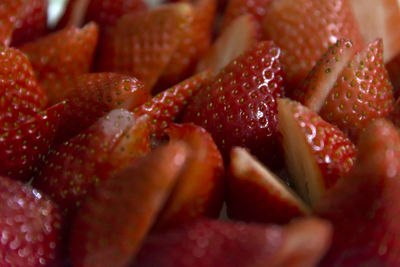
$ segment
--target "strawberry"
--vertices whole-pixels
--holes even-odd
[[[400,137],[396,128],[384,119],[378,119],[370,124],[361,135],[359,140],[357,158],[353,169],[346,178],[339,181],[327,194],[315,208],[315,213],[331,221],[335,229],[331,249],[321,266],[398,266],[400,262],[400,254],[399,223],[400,207],[398,203],[400,186]]]
[[[74,221],[70,238],[70,257],[74,266],[125,266],[136,253],[166,200],[177,178],[183,169],[187,158],[187,151],[182,143],[174,143],[155,150],[135,165],[130,166],[99,186],[94,195],[87,200]]]
[[[397,55],[385,65],[386,68],[388,72],[390,79],[391,82],[393,86],[393,92],[394,96],[397,100],[398,97],[400,97],[400,53]]]
[[[387,118],[391,120],[391,121],[396,127],[400,128],[400,98],[398,98],[391,113],[389,114]]]
[[[57,207],[40,192],[33,188],[20,182],[2,176],[0,179],[0,227],[2,234],[0,246],[0,266],[53,266],[60,261],[60,249],[62,245],[60,241],[62,224],[61,215]]]
[[[6,48],[0,47],[0,130],[0,134],[12,129],[36,115],[36,114],[47,106],[47,97],[45,93],[38,84],[31,65],[25,55],[18,50],[13,48]]]
[[[252,47],[256,43],[258,34],[256,23],[253,16],[245,14],[237,18],[225,29],[203,57],[199,61],[197,65],[197,71],[211,70],[218,73],[219,71],[234,59]]]
[[[25,0],[19,13],[18,18],[15,23],[15,26],[12,37],[12,46],[16,46],[28,41],[35,39],[45,34],[47,30],[47,12],[48,0]]]
[[[135,120],[132,113],[122,109],[116,109],[100,119],[94,124],[84,131],[75,137],[61,144],[50,152],[45,165],[40,174],[34,182],[35,186],[52,197],[55,202],[59,205],[65,215],[69,218],[73,216],[82,203],[86,196],[90,194],[98,183],[108,179],[113,173],[124,167],[125,162],[132,160],[137,156],[142,154],[142,151],[138,150],[132,156],[124,153],[120,153],[120,149],[114,155],[114,149],[123,138],[126,133],[141,120]],[[120,158],[116,155],[130,156],[130,159],[124,157]]]
[[[251,155],[243,148],[236,147],[231,150],[231,160],[229,169],[227,211],[230,218],[237,219],[245,221],[263,223],[288,223],[292,218],[310,215],[310,210],[297,195],[276,176]]]
[[[326,191],[333,187],[338,180],[344,177],[352,168],[356,150],[354,144],[336,127],[323,120],[318,114],[296,102],[291,101],[287,99],[279,99],[278,104],[279,132],[281,133],[285,156],[288,168],[296,188],[301,196],[310,204],[314,205],[319,201]]]
[[[184,141],[190,149],[187,166],[180,177],[158,220],[158,226],[164,228],[184,223],[191,220],[205,216],[218,217],[222,206],[224,195],[224,167],[222,157],[210,134],[201,127],[189,124],[171,124],[167,130],[169,136],[171,141]]]
[[[354,41],[354,45],[362,47],[363,40],[359,31],[358,26],[351,8],[347,0],[333,0],[329,1],[315,0],[277,0],[268,5],[262,26],[265,36],[269,39],[273,40],[282,50],[282,63],[285,69],[287,76],[287,90],[289,95],[306,76],[307,74],[326,50],[340,38],[347,38]]]
[[[0,46],[4,46],[8,47],[10,45],[13,31],[14,30],[14,26],[17,20],[22,8],[23,4],[23,0],[2,0],[0,3]]]
[[[55,103],[60,100],[59,95],[63,93],[63,88],[70,87],[75,80],[77,76],[89,72],[98,37],[98,28],[93,22],[81,29],[70,27],[38,39],[32,42],[26,43],[19,48],[26,53],[34,68],[41,86],[47,91],[51,103]]]
[[[279,61],[280,55],[280,49],[271,42],[260,42],[245,53],[231,62],[217,74],[210,84],[193,97],[183,117],[183,122],[193,122],[203,127],[210,132],[225,158],[228,159],[230,150],[233,146],[242,146],[247,147],[256,155],[265,158],[271,167],[277,167],[281,163],[277,153],[268,153],[268,151],[279,151],[277,136],[276,99],[283,96],[284,92],[281,66]]]
[[[59,123],[63,115],[65,103],[59,103],[42,112],[38,113],[36,116],[14,128],[0,135],[0,175],[4,175],[25,181],[29,180],[41,167],[41,161],[43,160],[50,149],[57,132]]]
[[[320,110],[317,110],[323,119],[339,127],[345,133],[355,141],[359,134],[365,127],[368,122],[373,119],[387,116],[392,109],[394,104],[392,90],[392,86],[389,80],[388,74],[383,61],[383,49],[382,40],[378,39],[370,44],[360,52],[354,56],[352,60],[345,66],[335,83],[327,95]]]
[[[136,77],[143,82],[148,91],[150,91],[167,66],[176,50],[183,39],[186,27],[190,24],[190,20],[193,10],[189,4],[183,3],[162,6],[145,12],[127,14],[119,19],[111,35],[104,42],[100,53],[99,64],[100,70],[116,72],[125,74]]]
[[[234,222],[227,222],[203,219],[168,231],[150,235],[144,243],[141,250],[135,260],[134,266],[141,267],[159,266],[168,267],[187,267],[191,266],[204,267],[217,267],[240,266],[244,267],[265,266],[275,267],[280,266],[315,266],[329,247],[331,228],[327,222],[317,219],[308,219],[296,221],[284,227],[272,225],[259,225]]]
[[[211,73],[206,71],[193,76],[170,88],[156,95],[149,101],[134,109],[135,117],[140,117],[144,115],[149,116],[149,121],[151,122],[150,131],[153,141],[162,140],[165,135],[164,131],[171,122],[175,121],[178,116],[182,111],[191,97],[207,84],[211,78]]]
[[[390,61],[394,56],[400,52],[400,34],[396,26],[396,25],[400,23],[400,3],[396,0],[350,0],[349,2],[353,9],[360,31],[366,42],[373,42],[378,38],[382,38],[384,47],[385,54],[384,55],[385,63]]]

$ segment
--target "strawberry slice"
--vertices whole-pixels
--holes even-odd
[[[256,42],[258,34],[256,21],[254,19],[251,15],[245,14],[234,20],[222,33],[203,57],[199,61],[197,65],[197,71],[212,70],[218,73],[223,68],[234,59],[252,47]]]
[[[354,168],[345,179],[340,180],[337,184],[315,208],[315,213],[331,221],[335,229],[332,246],[321,266],[400,266],[400,240],[398,236],[400,207],[398,203],[400,186],[400,137],[396,128],[384,119],[378,119],[370,124],[361,135],[359,140],[357,157]]]
[[[140,150],[136,151],[132,155],[123,153],[120,153],[120,148],[115,155],[114,150],[123,138],[137,122],[133,117],[131,112],[121,109],[116,109],[100,119],[90,127],[72,139],[63,143],[50,152],[45,165],[39,176],[35,181],[35,186],[52,197],[55,202],[60,206],[63,212],[68,218],[72,217],[87,195],[91,194],[97,184],[102,181],[107,180],[113,173],[124,167],[124,164],[142,154]],[[131,156],[128,158],[120,158],[116,155]],[[136,136],[146,142],[145,136]]]
[[[25,55],[18,50],[13,48],[6,48],[0,47],[0,130],[0,134],[4,133],[14,128],[36,115],[36,114],[47,106],[47,97],[45,93],[38,84],[31,65]]]
[[[226,160],[229,158],[230,149],[234,146],[243,146],[248,148],[256,155],[268,162],[269,166],[277,168],[281,162],[278,153],[269,153],[269,151],[279,151],[280,147],[277,138],[277,118],[276,99],[283,96],[284,92],[283,86],[282,69],[279,60],[281,50],[269,41],[256,44],[244,54],[234,60],[221,70],[208,86],[199,91],[192,99],[184,115],[183,122],[193,122],[203,127],[210,132]]]
[[[310,211],[300,198],[276,176],[251,155],[243,148],[236,147],[231,150],[231,160],[229,170],[227,206],[227,211],[230,218],[237,219],[245,221],[263,223],[287,223],[294,218],[309,215]]]
[[[87,200],[74,222],[70,238],[70,257],[74,266],[122,266],[126,266],[135,255],[171,191],[174,184],[185,165],[187,158],[187,151],[182,143],[174,143],[163,147],[154,151],[135,165],[129,167],[99,186],[94,195]]]
[[[40,192],[33,188],[18,181],[12,180],[6,177],[0,177],[0,228],[2,232],[2,236],[0,246],[0,266],[56,266],[60,259],[60,249],[62,245],[60,241],[62,224],[61,215],[57,207]]]
[[[213,217],[217,218],[219,216],[223,201],[224,195],[224,167],[222,157],[210,134],[201,127],[189,124],[171,124],[167,130],[170,140],[175,141],[184,141],[190,149],[187,166],[180,176],[168,201],[165,206],[161,215],[159,216],[157,225],[159,229],[184,223],[191,220],[205,216]]]
[[[256,266],[267,266],[271,267],[284,266],[315,266],[327,250],[330,242],[331,228],[327,222],[317,219],[307,219],[295,221],[284,227],[272,225],[259,225],[234,222],[227,222],[212,220],[200,220],[168,231],[150,235],[145,242],[140,252],[136,258],[134,266],[141,267],[159,266],[168,267],[188,267],[192,266],[203,267]]]
[[[151,100],[133,110],[136,118],[145,115],[149,116],[149,121],[151,122],[150,129],[150,133],[154,142],[164,139],[165,134],[164,131],[171,122],[175,121],[178,116],[186,106],[190,98],[206,85],[212,77],[211,73],[206,71],[193,76],[170,88],[154,96]]]
[[[8,47],[10,45],[13,31],[14,30],[14,26],[17,20],[22,8],[23,4],[23,0],[2,0],[0,3],[0,46],[4,46]]]
[[[81,29],[73,27],[67,28],[38,39],[35,41],[24,44],[19,48],[26,53],[34,68],[41,86],[47,91],[51,103],[58,103],[65,87],[69,88],[78,76],[89,72],[98,38],[98,29],[95,23],[90,23]]]
[[[332,0],[328,1],[312,0],[275,0],[267,8],[263,25],[263,31],[266,37],[274,41],[282,50],[282,60],[287,76],[287,88],[289,95],[305,77],[330,45],[332,45],[342,38],[347,38],[354,41],[355,46],[362,47],[363,40],[359,31],[358,26],[351,8],[347,0]]]
[[[279,130],[281,134],[287,165],[299,194],[310,204],[314,205],[321,199],[328,189],[332,188],[335,183],[349,172],[352,168],[356,150],[354,144],[336,127],[323,120],[318,114],[303,106],[296,102],[291,101],[287,99],[279,99],[278,104]]]
[[[187,27],[189,27],[193,11],[192,7],[189,4],[183,3],[160,6],[149,11],[124,15],[117,23],[111,36],[104,41],[100,54],[99,65],[100,70],[116,72],[125,74],[136,77],[143,82],[148,91],[150,91],[171,60],[172,56],[179,46],[183,39]]]
[[[368,122],[373,119],[387,116],[392,109],[394,104],[394,100],[392,92],[392,86],[389,80],[388,74],[383,61],[383,49],[382,40],[378,39],[370,44],[360,52],[356,54],[347,66],[345,66],[326,98],[319,112],[322,118],[331,123],[336,125],[353,140],[356,140],[359,134],[365,127]]]
[[[38,113],[36,116],[15,128],[0,135],[0,175],[5,175],[9,177],[26,181],[32,178],[35,173],[40,169],[42,161],[50,149],[57,132],[61,118],[64,114],[65,103],[59,103],[42,112]]]

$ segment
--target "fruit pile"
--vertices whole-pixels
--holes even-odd
[[[48,0],[0,0],[0,266],[199,267],[312,266],[400,266],[400,133],[400,74],[400,1],[394,0],[178,0],[152,5],[143,0],[70,0],[63,16],[53,30],[46,26]]]

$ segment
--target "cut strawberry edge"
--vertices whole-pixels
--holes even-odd
[[[307,142],[305,135],[293,116],[291,109],[290,100],[286,99],[278,99],[278,119],[279,123],[278,128],[282,136],[282,143],[284,151],[286,163],[298,193],[308,203],[313,206],[320,200],[325,193],[326,190],[322,174],[311,150]]]

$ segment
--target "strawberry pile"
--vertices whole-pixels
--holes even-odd
[[[46,27],[48,0],[1,0],[0,5],[0,266],[154,267],[357,266],[400,266],[400,130],[400,32],[395,25],[400,24],[400,2],[396,0],[185,0],[151,4],[143,0],[70,0],[62,17],[54,29]]]

